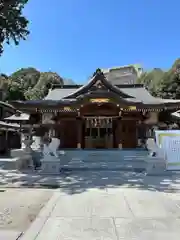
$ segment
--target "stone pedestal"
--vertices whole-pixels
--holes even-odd
[[[24,155],[28,156],[28,166],[26,167],[30,167],[33,168],[34,166],[32,156],[32,150],[31,146],[34,141],[29,137],[31,136],[25,136],[25,138],[23,142],[24,146],[24,148],[22,150],[24,151]]]
[[[44,144],[43,149],[43,158],[41,160],[41,168],[40,172],[43,174],[59,174],[60,172],[60,167],[61,167],[60,163],[60,159],[58,151],[57,151],[60,145],[60,139],[56,138],[52,138],[51,143],[47,144]]]
[[[32,154],[27,152],[23,149],[12,149],[10,155],[11,153],[11,158],[17,159],[16,160],[16,169],[21,170],[29,168],[27,167],[32,167]]]
[[[60,172],[61,165],[60,163],[60,159],[55,158],[57,157],[51,156],[50,156],[43,158],[41,161],[41,170],[40,172],[44,174],[59,174]]]

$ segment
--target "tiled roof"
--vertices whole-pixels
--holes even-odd
[[[134,98],[126,99],[127,100],[137,102],[141,101],[142,102],[146,104],[158,104],[174,102],[180,102],[180,100],[167,99],[163,99],[154,97],[143,87],[123,87],[119,89],[124,93],[133,97]],[[72,89],[58,88],[50,91],[48,95],[46,96],[45,100],[61,100],[65,97],[77,91],[77,88]]]
[[[57,88],[50,90],[48,94],[45,98],[45,100],[59,100],[75,92],[76,90],[77,92],[77,88],[70,88],[72,89],[66,88],[68,89],[64,88],[58,88],[56,89]]]
[[[133,88],[121,88],[121,91],[131,96],[137,100],[138,100],[144,103],[162,103],[162,99],[158,99],[154,97],[143,87],[137,87]]]
[[[171,114],[172,116],[180,119],[180,111],[177,111]]]
[[[31,115],[24,113],[19,114],[21,115],[17,115],[15,114],[9,117],[4,118],[4,120],[9,121],[24,121],[29,120],[30,116]]]
[[[123,92],[133,97],[138,101],[138,100],[146,104],[156,104],[169,103],[173,103],[180,102],[180,100],[174,99],[163,99],[152,96],[144,87],[136,87],[134,88],[120,88],[122,92]],[[130,99],[131,101],[134,99]]]
[[[15,124],[14,122],[14,124],[8,123],[6,123],[2,121],[0,121],[0,128],[4,127],[5,128],[18,128],[21,126],[19,124]]]

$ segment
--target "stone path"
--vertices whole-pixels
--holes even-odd
[[[74,187],[75,191],[66,191],[65,188],[57,189],[51,199],[25,234],[20,240],[44,240],[42,239],[61,240],[118,240],[122,239],[129,240],[146,240],[150,239],[157,240],[164,239],[178,240],[180,235],[180,193],[167,193],[153,189],[137,188],[134,183],[133,187],[117,184],[111,185],[111,173],[104,172],[98,179],[97,176],[93,183],[94,187],[91,187],[93,182],[84,182],[84,186],[75,181],[73,186],[71,183],[71,190]],[[101,188],[98,181],[102,181],[102,177],[107,182],[106,187]],[[92,180],[95,173],[86,173],[86,175],[91,174]],[[119,174],[119,181],[117,176],[117,181],[121,182],[121,177]],[[82,172],[82,179],[86,180]],[[91,177],[85,176],[89,179]]]
[[[0,230],[0,239],[5,240],[17,240],[22,236],[22,232],[13,230]]]
[[[0,189],[0,240],[14,240],[19,239],[18,237],[25,231],[26,231],[31,224],[39,213],[42,208],[46,204],[53,194],[53,190],[35,189],[18,189]]]

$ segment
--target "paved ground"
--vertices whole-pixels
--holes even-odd
[[[0,187],[5,188],[43,187],[57,188],[61,187],[61,190],[69,194],[86,191],[92,188],[97,188],[103,189],[108,188],[125,187],[136,188],[156,191],[171,192],[175,192],[180,191],[180,173],[172,175],[164,176],[148,176],[142,173],[129,172],[125,171],[73,171],[65,174],[61,173],[59,176],[55,175],[41,175],[36,172],[28,171],[23,173],[16,170],[4,170],[0,169]]]
[[[165,188],[159,187],[159,190],[155,189],[156,184],[159,180],[153,184],[153,178],[142,185],[137,184],[138,176],[130,178],[132,184],[127,184],[127,180],[124,173],[110,172],[88,172],[76,174],[76,178],[72,175],[66,178],[64,185],[60,189],[54,190],[55,192],[52,198],[22,238],[20,240],[41,240],[45,239],[58,240],[81,240],[118,240],[122,239],[129,240],[146,240],[150,239],[157,240],[164,239],[178,240],[180,235],[180,193],[174,191],[165,192],[170,180],[164,178],[162,183],[157,186],[165,184]],[[152,185],[150,188],[150,182]]]
[[[0,239],[5,240],[15,240],[20,234],[26,230],[35,219],[38,214],[44,205],[46,204],[53,194],[52,190],[34,189],[0,189]]]

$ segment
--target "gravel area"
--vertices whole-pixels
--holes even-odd
[[[46,204],[51,197],[53,193],[53,190],[37,189],[0,189],[0,231],[5,230],[10,230],[22,232],[26,230],[34,220],[43,206]]]

